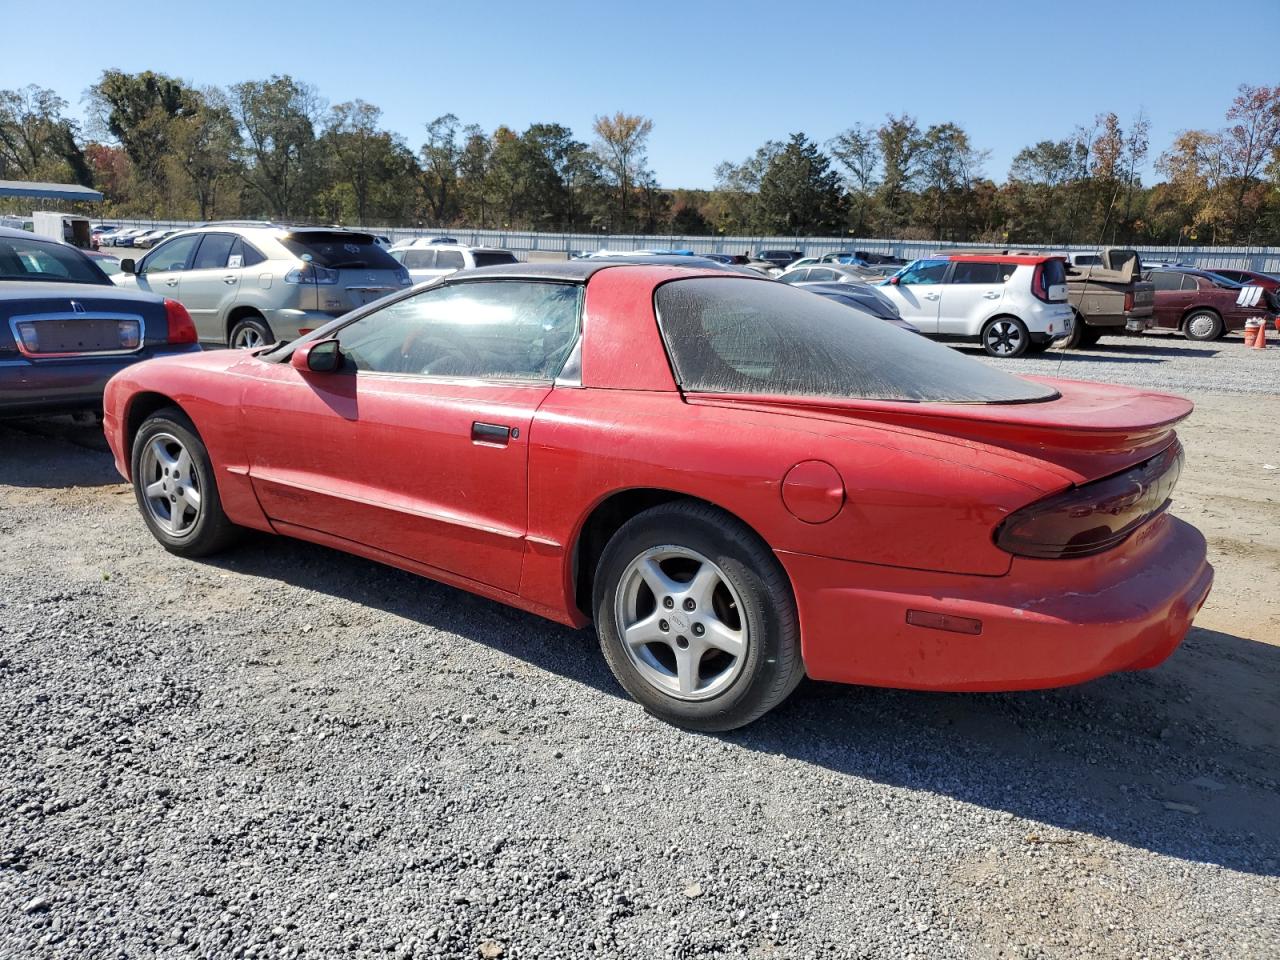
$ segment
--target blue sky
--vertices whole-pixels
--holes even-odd
[[[0,89],[34,83],[56,89],[82,115],[81,95],[104,68],[155,69],[204,86],[285,73],[313,82],[330,102],[362,98],[384,108],[384,124],[418,147],[425,122],[447,111],[490,130],[501,122],[520,129],[536,121],[563,122],[588,141],[592,116],[621,109],[654,118],[649,161],[664,187],[708,187],[718,161],[743,159],[766,140],[801,130],[821,143],[856,122],[875,125],[889,112],[914,114],[922,125],[953,120],[967,129],[976,147],[990,151],[986,174],[1003,181],[1013,154],[1028,143],[1066,135],[1101,111],[1114,110],[1124,123],[1141,108],[1150,118],[1153,159],[1181,128],[1218,127],[1239,83],[1280,83],[1273,41],[1280,27],[1280,2],[1241,0],[1219,6],[1177,1],[1146,5],[934,2],[794,5],[778,2],[506,2],[346,2],[172,4],[163,12],[149,2],[84,6],[81,22],[42,23],[40,14],[56,7],[0,0],[0,20],[7,35],[0,53]],[[1123,11],[1114,26],[1088,21],[1080,11],[1110,7]]]

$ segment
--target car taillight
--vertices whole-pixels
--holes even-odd
[[[1124,298],[1123,310],[1127,312],[1132,311],[1134,307],[1134,295],[1132,291],[1126,291]]]
[[[308,263],[304,267],[291,270],[282,277],[287,284],[305,284],[328,285],[337,284],[339,279],[339,271],[312,263]]]
[[[1048,296],[1047,289],[1045,285],[1045,276],[1043,263],[1040,263],[1035,266],[1031,282],[1031,289],[1033,294],[1036,298],[1046,302],[1048,301]]]
[[[1124,472],[1056,494],[1016,511],[1004,520],[996,530],[995,544],[1013,555],[1045,559],[1074,558],[1102,552],[1119,544],[1137,529],[1166,508],[1182,467],[1184,457],[1181,445],[1175,442],[1171,447],[1145,462]]]
[[[180,302],[166,297],[164,302],[168,324],[168,330],[167,343],[172,344],[192,344],[198,342],[198,336],[193,322],[186,308]]]

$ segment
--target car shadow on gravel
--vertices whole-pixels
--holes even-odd
[[[67,417],[35,420],[0,420],[0,486],[56,488],[105,486],[123,483],[122,479],[115,469],[100,425],[76,423]]]
[[[804,682],[787,703],[747,728],[718,736],[727,744],[822,767],[841,777],[868,779],[907,790],[942,794],[1010,818],[1023,818],[1173,856],[1258,874],[1280,875],[1280,829],[1273,806],[1280,765],[1277,732],[1280,727],[1280,647],[1214,631],[1195,629],[1169,662],[1154,670],[1111,676],[1072,688],[1009,694],[939,694]],[[272,579],[360,604],[471,640],[609,696],[626,696],[607,670],[592,630],[574,630],[440,584],[319,546],[255,535],[241,548],[206,562],[244,574]]]
[[[788,703],[748,728],[725,736],[741,746],[908,790],[940,794],[1010,816],[1112,840],[1169,856],[1267,876],[1280,876],[1280,823],[1275,816],[1280,765],[1280,647],[1220,632],[1193,628],[1181,649],[1155,670],[1117,674],[1074,687],[1008,694],[937,694],[805,682]],[[1072,837],[1047,837],[1041,832],[1032,842],[1077,843]]]

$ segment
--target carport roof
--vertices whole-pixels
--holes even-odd
[[[27,197],[43,199],[96,202],[102,202],[103,193],[81,185],[44,182],[0,180],[0,197]]]

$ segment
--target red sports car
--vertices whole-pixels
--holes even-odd
[[[105,429],[121,474],[132,480],[144,520],[165,549],[187,557],[211,553],[243,527],[290,535],[388,563],[575,626],[594,620],[604,655],[621,685],[653,713],[687,727],[719,731],[746,724],[783,700],[802,677],[928,690],[985,691],[1048,687],[1158,664],[1178,646],[1213,581],[1202,536],[1166,511],[1184,457],[1172,427],[1192,410],[1186,399],[1118,387],[1017,377],[882,322],[859,322],[853,310],[771,280],[691,268],[580,262],[476,269],[372,303],[288,345],[151,361],[120,372],[106,390]]]

